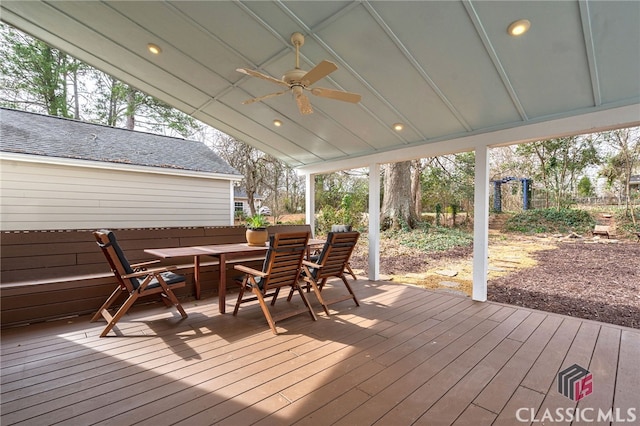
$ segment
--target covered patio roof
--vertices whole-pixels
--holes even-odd
[[[476,150],[474,300],[486,300],[488,201],[487,147],[640,125],[640,2],[633,1],[341,1],[196,1],[56,2],[8,0],[0,3],[0,19],[78,58],[232,136],[297,167],[307,175],[307,220],[313,223],[313,174],[358,167],[370,167],[370,279],[378,278],[379,164],[470,150]],[[360,93],[363,100],[355,104],[309,95],[315,113],[303,116],[289,93],[244,106],[241,101],[282,90],[282,86],[237,72],[237,67],[255,70],[278,79],[295,65],[295,50],[289,38],[296,31],[306,36],[300,57],[300,67],[308,71],[323,60],[334,62],[339,69],[311,86]],[[519,37],[507,33],[510,23],[524,19],[530,22],[530,30]],[[161,48],[159,56],[148,52],[149,42]],[[403,123],[403,131],[394,131],[394,123]]]
[[[639,124],[640,112],[640,3],[633,1],[462,1],[208,1],[45,2],[41,1],[2,1],[0,19],[150,94],[208,124],[301,169],[316,173],[438,153],[472,148],[477,144],[509,143]],[[339,69],[312,86],[360,93],[363,99],[357,105],[309,95],[315,113],[302,116],[289,94],[244,106],[241,101],[282,90],[281,86],[236,72],[236,68],[254,69],[278,79],[295,65],[295,51],[289,37],[296,31],[306,36],[301,51],[300,68],[308,70],[325,59],[334,62]],[[521,18],[530,21],[530,31],[518,37],[507,34],[508,25]],[[559,128],[543,124],[563,118],[585,116],[589,119],[574,120]],[[161,55],[152,55],[147,48],[149,42],[161,47]],[[402,132],[393,131],[393,123],[404,123]],[[544,123],[522,133],[518,128]],[[451,143],[466,137],[469,143]],[[284,124],[274,128],[275,118]],[[516,131],[497,134],[509,128]]]

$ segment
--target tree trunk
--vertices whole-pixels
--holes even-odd
[[[390,229],[400,229],[407,226],[413,228],[417,225],[417,220],[412,201],[411,182],[411,161],[395,163],[388,164],[385,168],[384,181],[384,192],[380,222],[383,230]]]
[[[129,130],[134,130],[135,126],[136,99],[136,92],[134,88],[128,87],[127,91],[126,100],[127,104],[126,119],[126,128]]]
[[[77,68],[74,68],[73,73],[73,87],[74,109],[74,117],[77,121],[81,119],[80,108],[79,98],[78,77],[78,72]]]
[[[412,163],[414,167],[413,168],[411,188],[412,194],[412,198],[415,209],[416,218],[420,219],[422,214],[422,193],[421,182],[420,178],[422,173],[422,166],[420,160],[414,160]]]
[[[109,76],[109,86],[110,90],[109,99],[109,104],[107,116],[107,125],[114,127],[116,126],[117,114],[117,93],[116,89],[117,81],[114,77]]]

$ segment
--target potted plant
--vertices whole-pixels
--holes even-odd
[[[268,233],[266,227],[268,226],[268,222],[266,217],[258,213],[247,218],[246,223],[247,228],[246,235],[246,239],[249,246],[264,246],[268,238]]]

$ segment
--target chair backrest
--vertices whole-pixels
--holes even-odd
[[[306,232],[297,232],[293,233],[280,233],[270,236],[268,249],[262,271],[268,274],[261,283],[263,291],[273,288],[292,285],[298,281],[301,271],[301,266],[307,247],[310,233]]]
[[[315,278],[320,279],[324,277],[339,276],[343,274],[345,267],[349,260],[360,234],[355,230],[350,232],[330,232],[316,263],[323,267],[312,271]]]
[[[123,290],[131,291],[138,288],[139,282],[136,278],[132,278],[125,280],[121,277],[124,275],[129,274],[134,272],[130,264],[119,245],[114,233],[109,230],[100,230],[93,233],[93,234],[99,247],[100,247],[108,262],[118,282]]]

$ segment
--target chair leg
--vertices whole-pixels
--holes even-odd
[[[287,298],[287,302],[290,302],[292,298],[294,291],[295,291],[293,287],[290,290],[290,291]]]
[[[355,274],[350,266],[350,265],[347,261],[346,265],[346,269],[349,274],[353,277],[354,281],[357,281],[357,278]]]
[[[135,291],[130,294],[130,295],[123,305],[119,308],[115,315],[112,317],[106,312],[109,317],[104,317],[108,320],[108,324],[100,335],[100,337],[105,337],[112,329],[121,318],[128,311],[130,307],[134,304],[138,297],[138,293]]]
[[[170,307],[174,306],[171,301],[165,293],[159,293],[160,298],[164,305],[169,308]]]
[[[295,291],[296,290],[292,287],[290,290],[290,291],[287,298],[287,302],[290,302]],[[310,292],[310,286],[307,284],[302,284],[302,287],[307,289],[307,293]],[[300,281],[303,281],[304,283],[304,279],[302,278],[298,281],[298,285],[300,285]]]
[[[303,301],[303,302],[307,308],[313,321],[317,321],[317,318],[314,311],[313,310],[310,303],[305,294],[305,293],[301,287],[296,283],[295,286]],[[328,315],[328,312],[325,306],[325,311]]]
[[[173,292],[170,288],[166,288],[166,296],[176,308],[179,312],[180,313],[182,318],[185,319],[188,317],[181,304]]]
[[[100,317],[104,317],[103,312],[108,310],[115,301],[120,295],[123,292],[119,285],[100,308],[94,315],[89,322],[96,322]],[[109,320],[106,321],[109,322]]]
[[[343,273],[340,277],[344,283],[348,291],[351,295],[356,305],[356,306],[360,306],[355,294],[347,281],[347,280]]]
[[[237,301],[234,309],[233,314],[235,316],[237,315],[240,305],[242,302],[242,298],[243,298],[246,287],[247,286],[248,276],[245,276],[245,277],[242,282]]]
[[[321,292],[328,279],[328,277],[324,277],[317,285]]]
[[[272,296],[271,305],[272,306],[274,306],[277,298],[279,294],[280,290],[280,287],[277,287],[275,291]]]
[[[157,274],[157,279],[159,283],[163,290],[163,294],[177,309],[181,315],[182,319],[186,319],[188,316],[181,305],[179,301],[173,292],[169,287],[161,276]],[[166,301],[163,296],[163,300]]]
[[[272,332],[276,335],[278,334],[275,325],[275,321],[274,321],[267,305],[263,297],[262,291],[258,288],[253,287],[252,291],[256,296],[259,302],[260,306]]]
[[[312,287],[317,298],[319,302],[322,306],[327,316],[330,316],[329,310],[327,305],[316,282],[311,278],[309,278],[307,282],[307,280],[304,281],[308,284],[307,285]]]

